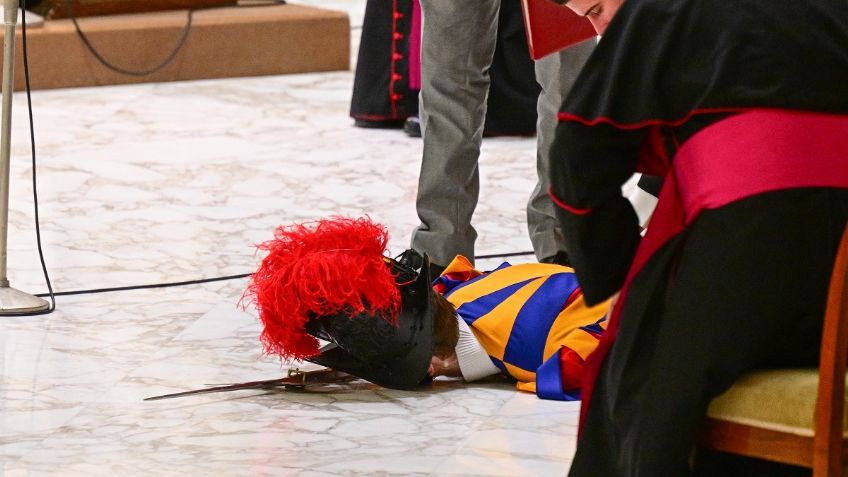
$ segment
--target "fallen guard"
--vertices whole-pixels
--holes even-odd
[[[366,218],[355,219],[336,217],[311,223],[277,228],[274,239],[258,246],[259,250],[269,252],[252,278],[244,297],[245,301],[256,306],[263,328],[260,338],[266,354],[278,355],[284,361],[303,360],[324,366],[329,369],[305,372],[294,370],[284,378],[213,387],[146,398],[150,400],[235,390],[284,388],[304,390],[311,384],[340,383],[357,377],[387,388],[408,390],[430,381],[428,370],[434,347],[434,316],[432,308],[428,258],[409,250],[394,259],[385,256],[388,239],[388,230]],[[322,348],[319,339],[327,342]]]

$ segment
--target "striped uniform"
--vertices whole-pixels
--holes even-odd
[[[517,380],[517,389],[533,392],[545,399],[578,400],[584,361],[597,345],[600,334],[606,327],[607,302],[587,308],[573,270],[559,265],[534,263],[512,265],[504,263],[493,271],[484,273],[474,269],[465,257],[457,256],[441,276],[434,281],[434,288],[456,307],[459,315],[469,326],[482,347],[501,371]]]

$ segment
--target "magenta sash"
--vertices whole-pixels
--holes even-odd
[[[412,5],[412,14],[411,29],[409,34],[408,59],[409,57],[408,70],[408,83],[410,90],[421,90],[421,46],[422,24],[422,15],[419,0],[413,0]]]

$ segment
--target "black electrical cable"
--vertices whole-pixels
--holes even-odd
[[[72,5],[71,0],[64,0],[65,7],[78,35],[86,48],[103,66],[117,73],[126,75],[139,77],[151,75],[165,68],[177,55],[184,46],[192,27],[194,12],[198,10],[208,10],[222,8],[233,8],[231,7],[209,7],[188,9],[186,23],[175,46],[169,54],[157,65],[147,69],[138,71],[129,70],[114,64],[109,61],[101,54],[97,50],[85,34],[80,27]],[[261,7],[273,5],[281,5],[286,4],[285,0],[256,0],[255,2],[237,5],[238,8]]]
[[[174,282],[166,282],[153,284],[135,285],[116,287],[77,290],[62,292],[57,292],[53,295],[51,289],[51,296],[65,296],[80,295],[139,290],[144,289],[150,289],[176,287],[239,279],[250,277],[252,273],[239,274],[209,278]],[[475,259],[506,258],[509,257],[533,255],[532,251],[526,252],[514,252],[497,254],[481,255],[475,256]],[[48,296],[47,293],[35,295],[41,297]]]
[[[32,181],[36,236],[38,252],[40,261],[46,284],[48,289],[48,293],[40,296],[50,296],[50,304],[48,308],[44,310],[32,312],[12,312],[2,314],[5,316],[30,316],[43,315],[51,313],[55,310],[56,306],[55,296],[49,276],[44,258],[41,239],[37,187],[36,156],[36,149],[33,114],[32,109],[30,80],[28,58],[26,20],[26,0],[21,0],[22,20],[22,38],[24,75],[25,81],[28,112],[30,134],[32,169]],[[11,90],[3,94],[12,94]],[[14,38],[6,40],[14,42]]]
[[[211,278],[174,282],[169,282],[153,284],[138,285],[82,290],[78,290],[63,292],[56,292],[55,296],[66,296],[92,294],[145,289],[151,289],[184,286],[214,282],[223,281],[246,278],[252,275],[251,273],[225,276]],[[43,297],[48,294],[39,294],[35,296]]]
[[[186,23],[178,40],[176,45],[168,55],[157,65],[147,69],[138,71],[129,70],[115,65],[104,58],[96,49],[81,29],[74,13],[72,4],[70,0],[64,0],[65,7],[78,35],[85,46],[88,50],[102,65],[115,72],[126,75],[139,77],[153,74],[159,71],[169,64],[176,56],[185,44],[192,25],[193,15],[194,9],[188,10]]]
[[[502,258],[521,256],[535,255],[533,251],[526,251],[524,252],[514,252],[494,254],[484,255],[475,255],[475,260],[481,259]]]

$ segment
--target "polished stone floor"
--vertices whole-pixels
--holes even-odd
[[[280,377],[289,366],[261,354],[257,318],[237,306],[246,283],[243,279],[188,286],[58,297],[56,312],[42,317],[0,317],[0,476],[351,476],[452,475],[475,476],[564,476],[573,453],[577,404],[541,401],[501,381],[470,385],[444,380],[421,392],[388,391],[363,382],[308,393],[246,391],[152,402],[141,401],[150,395],[224,383]],[[332,215],[368,215],[390,228],[392,253],[402,252],[417,221],[414,202],[421,144],[397,131],[356,129],[347,115],[353,73],[344,72],[33,92],[38,161],[37,178],[43,252],[55,290],[61,292],[211,278],[252,272],[259,260],[254,245],[271,237],[275,226]],[[534,183],[534,139],[486,139],[481,160],[482,196],[475,217],[480,255],[529,251],[523,206]],[[25,95],[14,95],[8,269],[12,286],[34,294],[46,291],[36,248]],[[304,3],[345,10],[351,14],[354,58],[365,0],[300,0]],[[481,268],[496,266],[500,260],[482,260]]]

